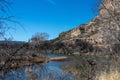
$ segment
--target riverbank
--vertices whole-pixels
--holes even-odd
[[[50,57],[49,57],[44,54],[38,53],[39,52],[35,53],[34,51],[34,54],[31,50],[31,52],[24,53],[24,55],[17,55],[10,57],[10,60],[8,57],[6,61],[5,59],[1,61],[3,62],[1,65],[1,70],[0,71],[7,72],[10,70],[15,70],[19,68],[21,68],[27,66],[32,66],[37,64],[41,64],[44,63],[44,64],[49,62],[50,61],[66,61],[71,60],[66,56],[56,56],[58,55]],[[6,62],[7,61],[9,62]]]
[[[77,56],[71,57],[73,61],[72,63],[73,63],[72,65],[68,66],[62,66],[61,69],[66,70],[70,73],[75,77],[75,80],[112,80],[119,80],[120,77],[119,73],[120,75],[120,56],[115,56],[117,55],[107,57],[103,56],[93,56],[87,55],[89,56]],[[107,77],[111,75],[111,77],[112,78],[110,79],[110,77]],[[115,73],[115,75],[113,75],[110,74],[112,74]],[[106,75],[103,75],[104,74]]]

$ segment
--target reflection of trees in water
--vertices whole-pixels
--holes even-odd
[[[59,70],[52,68],[54,69],[50,69],[48,65],[44,64],[38,64],[40,65],[36,65],[28,67],[27,67],[20,69],[19,69],[16,71],[12,71],[6,74],[7,75],[3,77],[3,79],[0,77],[0,79],[4,80],[74,80],[71,74],[58,68]]]
[[[44,66],[44,64],[39,64],[41,65],[38,65],[26,68],[25,73],[26,71],[26,74],[29,79],[30,80],[42,80],[40,78],[44,76],[46,73],[47,75],[47,66]]]
[[[71,75],[69,73],[65,71],[57,71],[57,70],[51,70],[46,66],[45,65],[40,65],[40,67],[39,68],[37,68],[35,70],[32,70],[30,69],[30,70],[28,70],[27,74],[29,78],[29,80],[72,80],[72,78]],[[34,67],[35,68],[35,67]],[[50,71],[49,70],[50,70]]]

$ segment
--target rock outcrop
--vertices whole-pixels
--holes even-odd
[[[105,0],[101,5],[99,9],[100,10],[100,14],[98,15],[92,20],[89,23],[81,25],[69,31],[61,33],[57,39],[56,39],[54,43],[61,42],[65,44],[66,44],[66,45],[69,49],[71,44],[72,47],[72,52],[83,52],[81,51],[87,49],[87,52],[89,52],[89,48],[88,50],[89,47],[91,51],[100,52],[109,53],[109,52],[113,53],[117,53],[120,52],[120,22],[119,24],[120,20],[120,0]],[[83,48],[82,49],[79,47],[83,46],[80,44],[84,44]],[[90,45],[86,45],[86,43],[88,44]],[[91,50],[92,48],[94,49],[92,50]],[[100,1],[102,0],[98,0]],[[78,43],[79,41],[79,45]],[[91,47],[91,45],[92,47],[91,49]]]

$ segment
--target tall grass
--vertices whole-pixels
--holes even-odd
[[[120,80],[120,56],[114,55],[106,57],[104,56],[96,56],[92,55],[94,56],[79,56],[77,57],[76,55],[75,60],[76,58],[75,62],[73,61],[74,64],[70,66],[66,66],[60,67],[63,69],[68,71],[73,74],[73,75],[75,78],[75,80]]]
[[[99,75],[96,76],[95,80],[120,80],[120,72],[117,70],[112,70],[109,72],[103,72]]]

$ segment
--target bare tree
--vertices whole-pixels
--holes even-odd
[[[117,30],[120,30],[120,27],[119,20],[117,20],[115,16],[117,15],[114,13],[120,13],[116,11],[118,11],[118,9],[115,9],[117,8],[115,7],[120,8],[119,5],[120,7],[119,2],[119,0],[116,0],[117,3],[118,1],[118,5],[113,4],[113,1],[115,4],[115,0],[104,0],[108,3],[106,4],[104,4],[103,0],[98,0],[101,4],[102,7],[100,8],[104,8],[112,18],[115,23],[116,23],[118,27],[117,26]]]
[[[10,11],[10,6],[11,6],[11,0],[0,0],[0,40],[4,40],[7,39],[7,37],[9,38],[8,36],[10,36],[11,37],[11,34],[9,32],[10,29],[14,30],[15,29],[15,26],[14,26],[15,24],[21,24],[15,20],[14,20],[15,19],[15,16],[13,16],[11,14],[9,14],[9,11]],[[7,35],[7,37],[6,36]],[[7,34],[8,34],[8,35]]]
[[[18,55],[15,53],[19,53],[17,52],[19,51],[25,47],[26,47],[26,44],[20,45],[20,46],[15,48],[8,46],[8,42],[6,42],[7,41],[9,41],[13,38],[11,37],[9,38],[10,35],[8,34],[6,38],[6,34],[9,33],[9,29],[14,29],[15,26],[11,26],[13,25],[17,24],[15,23],[20,24],[18,22],[13,20],[14,16],[9,15],[9,8],[11,4],[10,0],[0,0],[0,40],[5,40],[5,42],[5,44],[1,45],[0,43],[0,73],[1,71],[4,75],[5,73],[5,72],[8,70],[4,68],[6,67],[9,68],[9,66],[13,60],[12,59],[13,56]],[[13,49],[15,50],[12,50]]]
[[[40,45],[41,43],[42,42],[48,39],[49,35],[46,33],[41,33],[37,32],[37,33],[34,34],[36,35],[33,35],[30,41],[31,42],[34,44]]]

